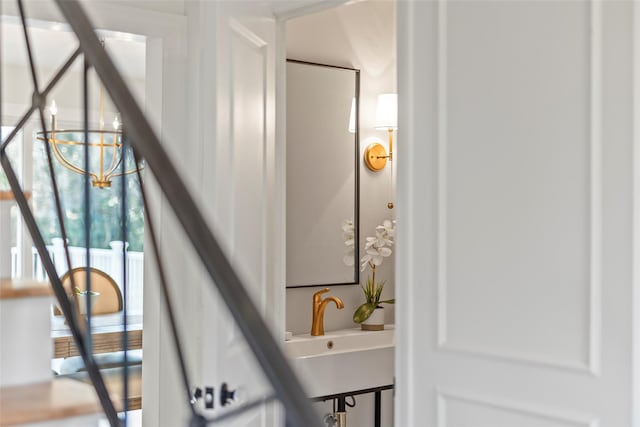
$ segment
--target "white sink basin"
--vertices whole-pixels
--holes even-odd
[[[325,396],[345,392],[363,390],[379,386],[393,384],[395,338],[393,325],[386,325],[384,331],[363,331],[358,328],[328,332],[323,336],[297,335],[285,343],[285,352],[292,361],[293,367],[305,386],[309,397]]]

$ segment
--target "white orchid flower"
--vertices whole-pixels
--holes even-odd
[[[354,225],[352,220],[344,220],[342,223],[342,228],[343,234],[347,239],[349,236],[353,237],[355,233],[354,232]]]
[[[375,242],[374,245],[376,248],[380,248],[393,245],[393,240],[390,239],[386,234],[387,233],[382,233],[377,231],[375,236],[377,237],[373,238]]]
[[[392,250],[390,248],[384,247],[383,248],[379,248],[379,252],[380,256],[384,257],[388,257],[392,254]]]
[[[394,245],[395,227],[395,221],[385,220],[382,224],[376,227],[375,236],[366,237],[364,247],[365,254],[360,258],[361,268],[363,272],[368,266],[375,270],[376,267],[382,264],[384,258],[388,257],[393,253],[390,247]],[[345,239],[345,256],[342,261],[349,266],[353,265],[353,256],[355,245],[355,231],[353,221],[349,220],[345,220],[342,224],[343,235]]]
[[[372,259],[372,256],[367,254],[361,258],[361,271],[364,271],[369,264],[369,263]]]
[[[342,222],[343,237],[345,240],[345,254],[343,258],[344,264],[348,266],[353,266],[354,264],[355,231],[354,225],[352,220],[347,219]]]
[[[393,240],[395,236],[395,221],[385,220],[382,225],[380,225],[376,227],[376,231],[380,233],[390,240],[394,241]]]
[[[374,237],[367,237],[366,240],[365,246],[365,250],[367,250],[373,247],[374,247],[377,242],[377,239]]]
[[[367,263],[371,263],[374,266],[378,266],[382,264],[384,258],[390,256],[392,252],[390,248],[383,247],[379,248],[372,247],[366,250],[366,254],[361,261],[365,262],[365,258]]]
[[[381,301],[380,295],[384,286],[384,281],[376,283],[376,270],[383,262],[385,258],[391,256],[392,252],[391,247],[394,243],[396,221],[386,220],[382,224],[376,227],[375,237],[366,237],[364,247],[365,254],[360,258],[362,272],[368,267],[371,269],[371,276],[367,278],[366,286],[362,286],[365,296],[366,302],[359,307],[354,314],[353,319],[359,323],[369,317],[371,310],[379,304],[384,303],[393,303],[395,300],[389,300]],[[350,243],[345,242],[345,245],[350,245]],[[354,245],[357,244],[354,239]]]

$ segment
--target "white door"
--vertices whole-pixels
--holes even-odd
[[[211,224],[221,238],[233,264],[239,272],[255,303],[279,338],[283,333],[280,299],[283,282],[278,231],[280,204],[275,185],[276,162],[275,157],[275,47],[276,21],[267,3],[251,2],[203,2],[199,4],[201,28],[201,115],[203,146],[203,174],[205,183],[202,202]],[[243,337],[217,293],[206,291],[203,295],[204,306],[202,319],[211,327],[202,330],[202,377],[205,384],[215,385],[215,410],[207,414],[215,416],[249,401],[273,394]],[[231,426],[274,426],[277,413],[270,404],[248,412],[225,423]],[[237,391],[239,401],[225,408],[219,406],[219,392],[222,381]]]
[[[632,1],[451,1],[398,3],[400,126],[398,140],[398,185],[397,318],[398,326],[396,426],[519,427],[538,426],[631,426],[635,402],[632,378],[636,364],[632,350],[633,315],[632,240],[633,205],[632,64]]]
[[[275,152],[275,19],[266,2],[214,1],[185,2],[187,43],[180,54],[164,60],[172,65],[182,61],[187,76],[182,80],[167,81],[165,90],[185,95],[184,111],[178,113],[184,121],[184,132],[167,135],[166,144],[209,224],[242,278],[255,303],[272,329],[283,336],[283,310],[280,306],[284,283],[281,262],[280,214],[282,193],[275,189],[277,163]],[[243,403],[272,394],[271,389],[226,307],[180,229],[176,225],[169,206],[162,204],[162,244],[170,282],[192,387],[214,387],[214,409],[205,409],[202,399],[197,407],[208,418],[219,416]],[[156,303],[160,307],[159,322],[160,337],[151,356],[158,360],[159,371],[158,390],[145,389],[151,396],[142,420],[145,426],[187,426],[189,416],[177,370],[177,362],[162,304]],[[275,405],[264,405],[235,418],[224,421],[224,426],[277,426],[280,416]],[[222,408],[219,399],[223,381],[236,392],[236,402]],[[155,307],[152,301],[144,307]]]

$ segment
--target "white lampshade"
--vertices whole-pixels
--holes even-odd
[[[397,129],[397,94],[394,93],[379,94],[378,96],[375,127],[377,129]]]
[[[348,129],[350,133],[355,133],[356,123],[356,119],[355,121],[356,115],[356,101],[355,97],[353,97],[351,107],[349,121],[349,125]]]

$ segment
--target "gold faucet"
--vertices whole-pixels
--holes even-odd
[[[313,315],[311,331],[311,336],[320,336],[324,335],[324,324],[323,322],[325,309],[328,304],[333,301],[336,305],[338,309],[342,309],[344,306],[343,302],[340,298],[333,296],[328,297],[323,300],[322,298],[322,294],[329,292],[330,288],[326,288],[317,292],[313,296],[312,311]]]

